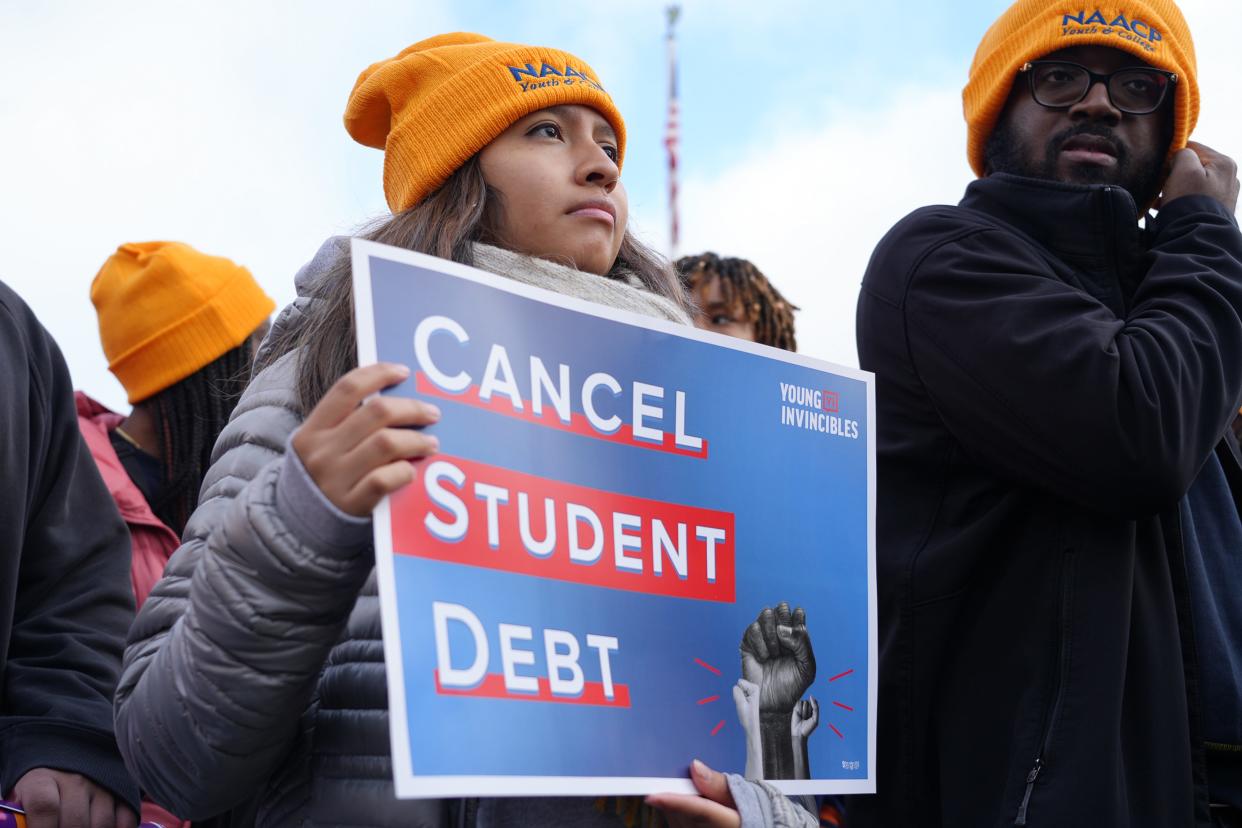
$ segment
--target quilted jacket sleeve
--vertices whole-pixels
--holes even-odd
[[[255,795],[287,755],[330,648],[339,637],[362,584],[373,564],[368,527],[315,520],[290,508],[290,489],[308,485],[295,456],[284,454],[288,438],[299,422],[292,393],[295,358],[291,353],[267,368],[253,380],[217,443],[196,512],[188,523],[183,541],[131,630],[116,700],[117,739],[128,766],[154,798],[192,821],[218,814]]]

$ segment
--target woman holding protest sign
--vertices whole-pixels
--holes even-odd
[[[616,825],[619,819],[589,799],[501,799],[472,802],[399,801],[393,793],[383,652],[371,544],[370,513],[379,501],[415,478],[410,461],[436,452],[437,440],[419,430],[441,416],[429,402],[370,395],[407,377],[405,366],[379,364],[356,368],[348,242],[332,238],[297,277],[299,298],[281,314],[258,356],[258,372],[222,434],[184,542],[135,624],[117,697],[117,736],[129,765],[147,789],[193,820],[233,811],[258,825]],[[366,238],[454,260],[570,296],[686,324],[685,301],[670,268],[628,234],[626,197],[619,179],[625,144],[624,122],[593,71],[580,59],[559,50],[500,43],[462,32],[427,39],[363,71],[351,95],[344,120],[354,139],[385,150],[384,190],[393,213],[364,232]]]

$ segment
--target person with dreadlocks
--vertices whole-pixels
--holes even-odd
[[[104,479],[130,530],[132,542],[132,586],[139,609],[162,573],[194,509],[215,442],[247,382],[253,354],[275,306],[246,269],[225,258],[206,255],[183,243],[148,242],[122,245],[105,262],[92,284],[91,298],[97,310],[101,340],[111,370],[125,388],[133,409],[127,417],[113,412],[79,390],[76,397],[79,426]]]
[[[698,309],[695,320],[696,327],[791,351],[797,351],[793,315],[799,308],[786,300],[757,267],[748,260],[734,257],[721,257],[711,251],[699,255],[681,257],[675,265],[684,287],[694,299]]]

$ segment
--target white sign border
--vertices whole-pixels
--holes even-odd
[[[355,237],[350,239],[354,306],[359,366],[378,362],[371,286],[370,259],[377,258],[441,272],[555,306],[664,333],[763,356],[864,382],[867,396],[868,512],[868,699],[867,772],[863,779],[764,780],[787,795],[822,794],[871,794],[875,792],[878,649],[875,540],[876,477],[875,450],[875,381],[872,373],[652,317],[608,307],[525,284],[455,262]],[[391,514],[388,496],[374,510],[373,521],[376,569],[389,700],[389,724],[394,785],[398,799],[473,796],[558,796],[641,795],[658,792],[697,793],[689,777],[589,777],[453,775],[416,776],[412,767],[396,600],[394,556],[391,544]]]

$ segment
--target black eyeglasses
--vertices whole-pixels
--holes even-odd
[[[1138,115],[1149,114],[1161,105],[1170,86],[1177,83],[1179,77],[1174,73],[1150,67],[1128,67],[1106,74],[1095,73],[1083,66],[1072,62],[1038,60],[1025,63],[1018,71],[1027,74],[1031,94],[1036,103],[1049,109],[1067,109],[1085,98],[1095,83],[1104,83],[1111,104],[1123,113]]]

